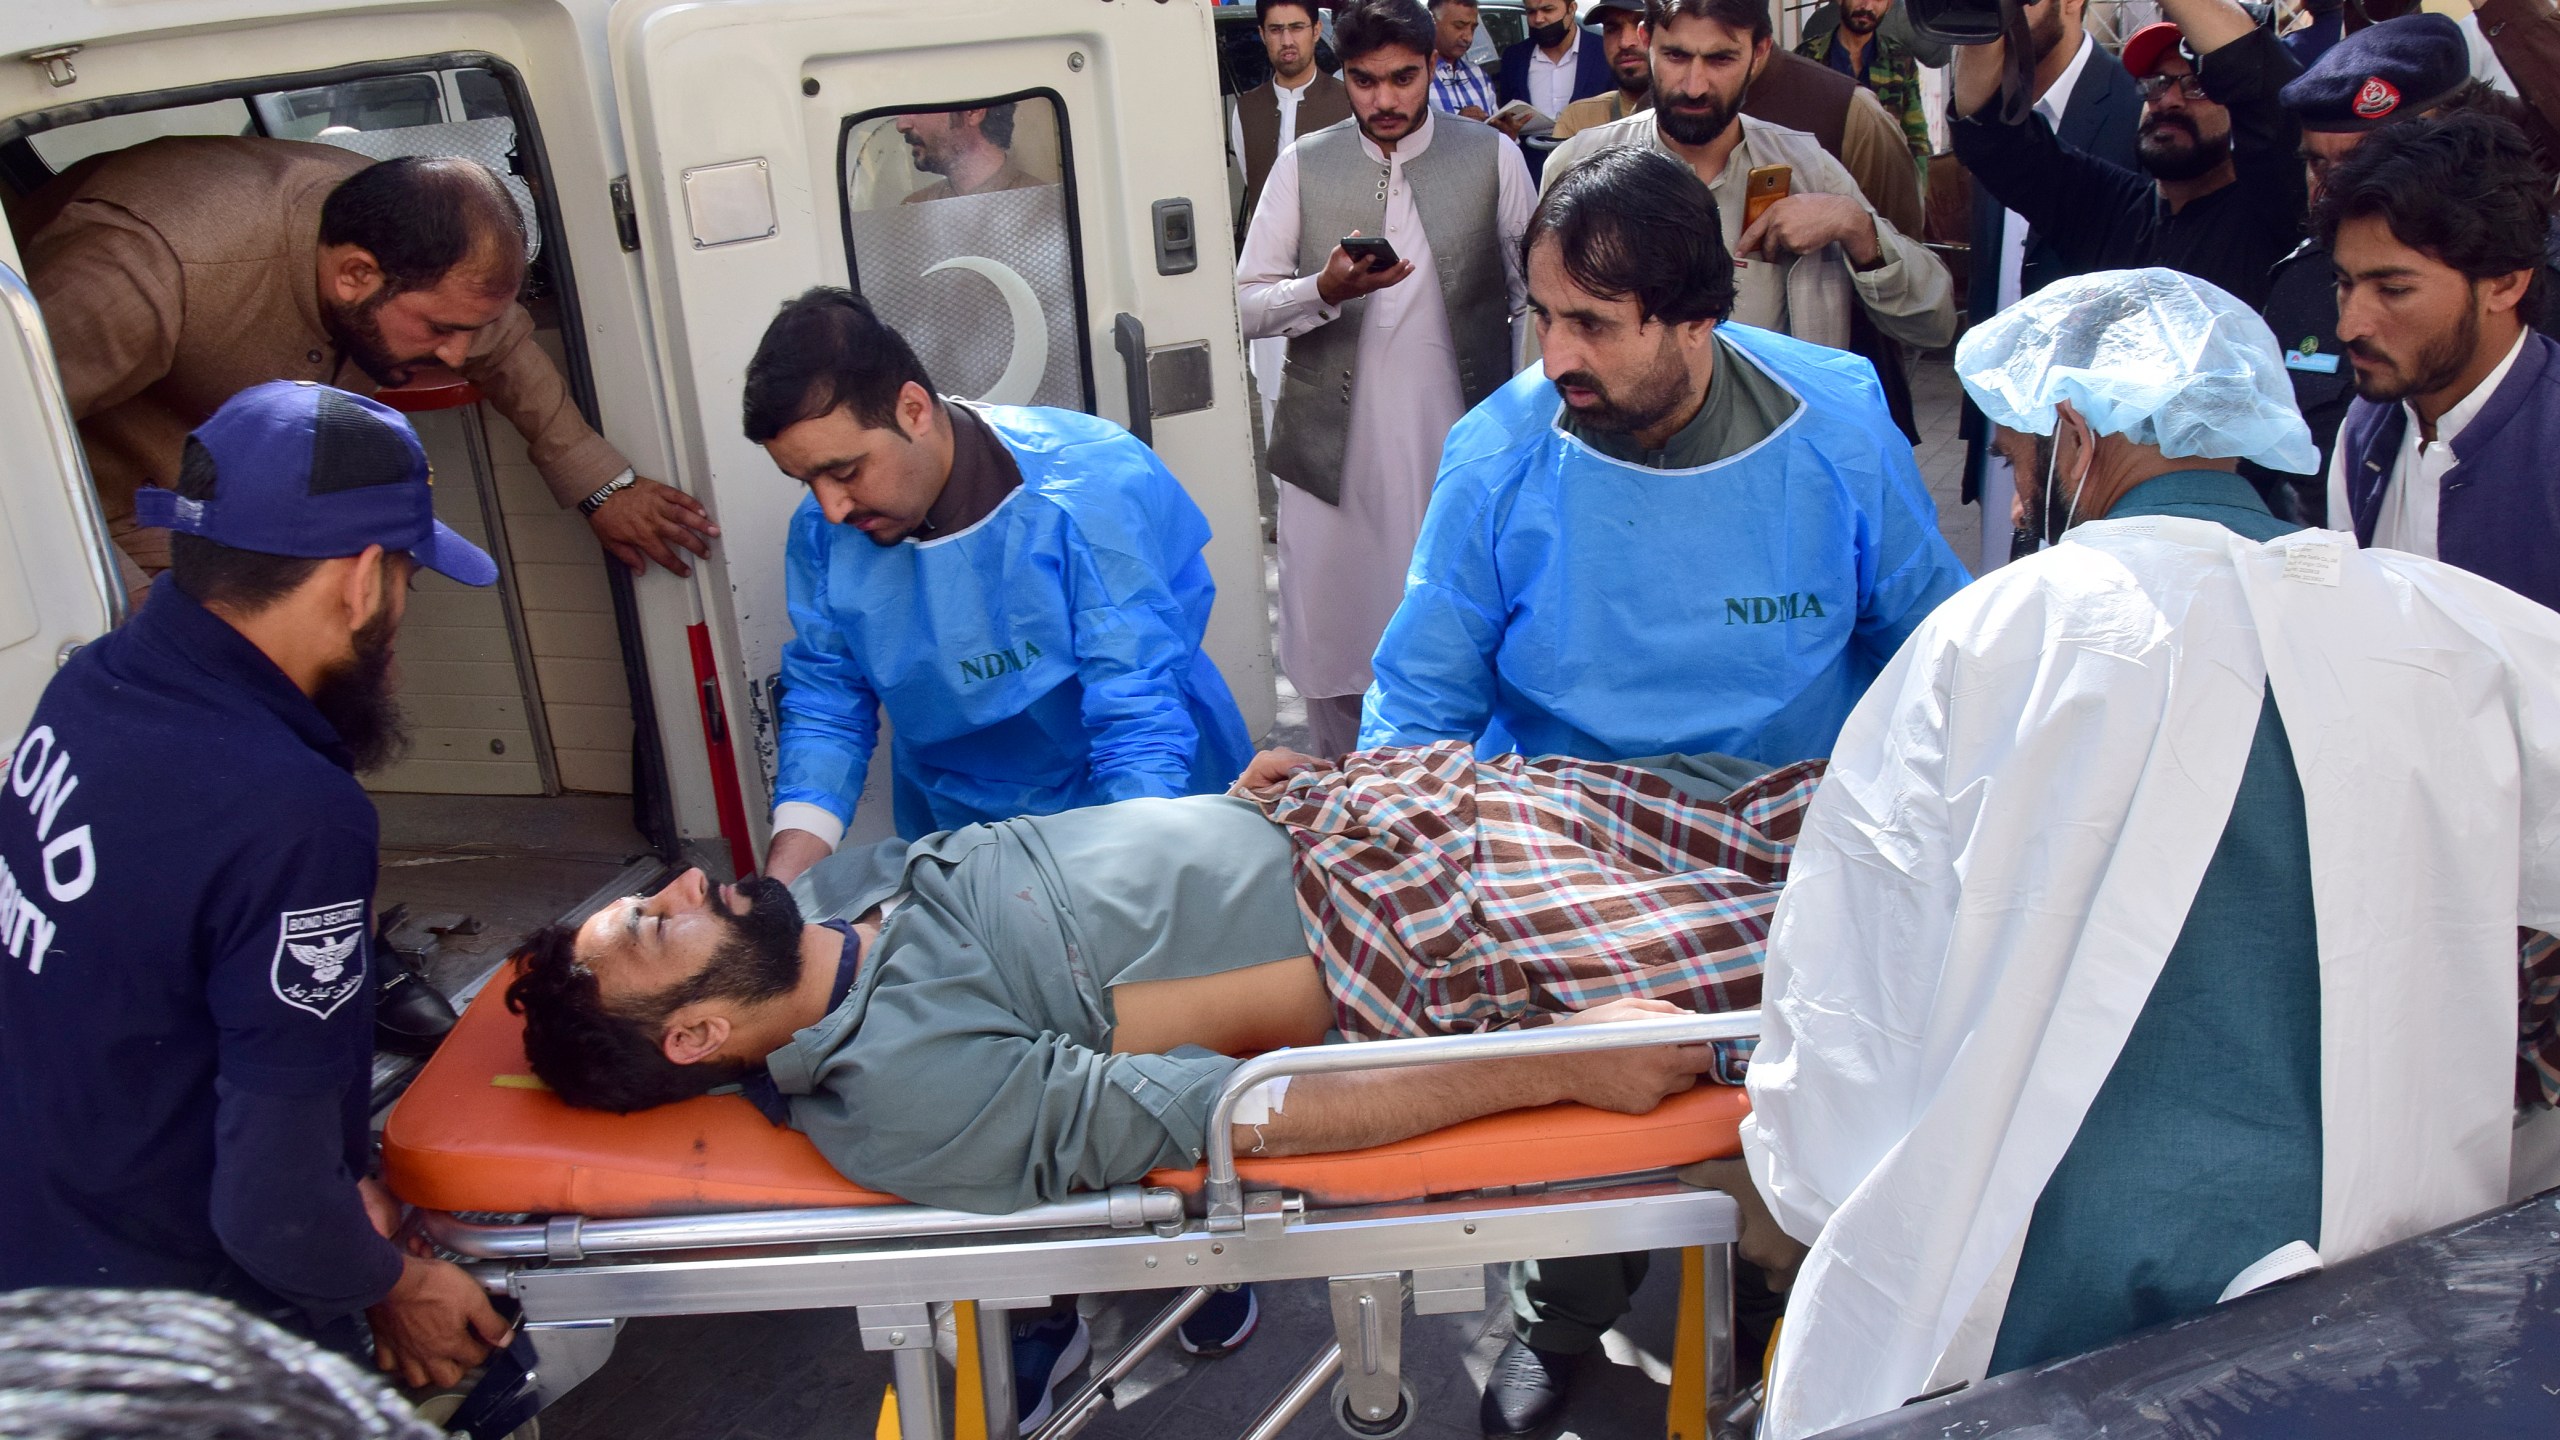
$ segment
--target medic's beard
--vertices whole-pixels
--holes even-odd
[[[1632,435],[1647,431],[1670,419],[1689,397],[1687,368],[1674,360],[1641,377],[1623,398],[1617,396],[1590,370],[1573,370],[1552,381],[1560,396],[1579,422],[1603,432]],[[1578,406],[1567,392],[1576,389],[1589,392],[1594,399]]]

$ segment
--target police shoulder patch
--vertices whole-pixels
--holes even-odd
[[[356,900],[281,913],[278,945],[270,968],[273,992],[284,1003],[325,1020],[364,984],[365,901]]]

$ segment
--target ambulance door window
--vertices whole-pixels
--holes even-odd
[[[1045,90],[937,109],[866,113],[846,120],[840,150],[846,248],[853,285],[908,340],[935,386],[943,393],[984,402],[1093,410],[1075,204],[1064,110]]]
[[[375,77],[260,96],[255,101],[267,134],[279,138],[310,140],[329,130],[369,131],[424,126],[445,121],[444,91],[434,73],[414,73]]]

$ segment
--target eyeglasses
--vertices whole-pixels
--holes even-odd
[[[2157,75],[2148,76],[2135,81],[2138,93],[2143,101],[2148,102],[2156,99],[2174,85],[2187,100],[2200,100],[2208,97],[2200,73],[2190,72],[2179,76]]]

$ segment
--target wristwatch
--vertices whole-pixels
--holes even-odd
[[[634,484],[637,477],[633,471],[627,470],[578,503],[582,514],[591,517],[611,498]]]

